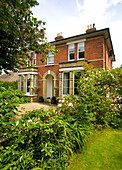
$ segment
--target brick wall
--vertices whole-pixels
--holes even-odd
[[[85,59],[89,60],[91,63],[92,65],[93,63],[94,68],[100,68],[102,67],[103,69],[103,50],[104,38],[102,37],[98,38],[100,37],[94,37],[96,38],[91,38],[90,40],[90,38],[86,40],[85,45]]]

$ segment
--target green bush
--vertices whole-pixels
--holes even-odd
[[[76,97],[75,95],[71,96],[66,96],[63,100],[59,100],[59,104],[58,106],[59,112],[61,112],[67,116],[72,115],[76,120],[76,117],[79,117],[79,121],[83,122],[82,118],[84,119],[84,123],[87,124],[85,119],[89,119],[86,121],[89,121],[95,126],[101,125],[107,127],[105,126],[109,126],[120,127],[122,123],[121,120],[121,110],[122,90],[122,85],[121,87],[122,81],[122,68],[116,68],[118,69],[106,70],[98,70],[94,69],[86,70],[85,71],[80,79],[78,83],[78,94]],[[119,103],[116,104],[116,107],[112,105],[112,102],[117,102],[117,98],[119,99]]]
[[[1,144],[0,161],[0,169],[32,169],[38,167],[44,169],[60,169],[66,169],[68,165],[70,155],[71,155],[85,144],[90,133],[93,128],[99,125],[102,126],[108,126],[121,127],[121,110],[118,104],[116,108],[112,107],[111,102],[117,98],[121,99],[122,91],[121,87],[122,81],[122,69],[106,70],[94,70],[90,69],[85,71],[82,76],[78,83],[78,95],[68,95],[61,99],[60,99],[55,111],[54,113],[52,110],[46,111],[42,110],[35,110],[24,115],[18,120],[14,117],[17,104],[22,94],[18,91],[10,89],[6,90],[4,87],[0,87],[1,92],[0,95],[0,107],[1,105],[0,114],[0,139],[4,138]]]
[[[6,88],[7,89],[10,87],[15,90],[18,89],[18,81],[0,81],[1,84],[2,82],[2,86]]]

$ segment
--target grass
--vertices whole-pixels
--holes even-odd
[[[122,130],[110,129],[105,129],[101,131],[96,131],[92,133],[86,146],[84,147],[82,152],[74,156],[72,161],[70,165],[68,170],[122,170]]]

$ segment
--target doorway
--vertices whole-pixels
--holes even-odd
[[[53,76],[49,75],[48,74],[47,81],[47,98],[52,98],[53,96],[54,83]]]

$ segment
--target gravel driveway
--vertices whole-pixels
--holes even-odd
[[[27,110],[28,111],[36,110],[41,108],[45,109],[43,110],[55,109],[55,106],[51,105],[53,106],[50,106],[46,104],[39,103],[33,102],[35,103],[30,103],[20,104],[18,110],[22,112],[19,112],[19,114],[20,116],[16,116],[19,118],[21,116],[21,114],[25,114]],[[23,110],[21,110],[21,108],[26,108]]]

